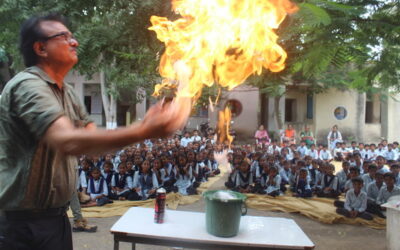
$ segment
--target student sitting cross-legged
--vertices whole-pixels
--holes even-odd
[[[329,163],[326,167],[326,173],[323,177],[321,183],[321,184],[316,192],[318,197],[336,198],[338,197],[340,193],[339,188],[339,184],[337,176],[334,175],[334,169],[335,169],[334,165],[330,164]]]
[[[140,200],[140,198],[137,194],[137,193],[131,191],[133,185],[132,181],[132,177],[127,174],[127,170],[126,163],[122,162],[121,162],[118,167],[118,173],[115,173],[111,181],[112,192],[108,195],[111,199],[120,200]]]
[[[91,177],[89,178],[87,191],[90,196],[91,200],[91,202],[95,203],[98,206],[102,206],[106,204],[111,203],[107,196],[108,196],[108,190],[106,180],[102,177],[101,172],[99,168],[93,168],[91,172]]]
[[[308,172],[306,168],[301,168],[299,172],[299,175],[296,181],[294,188],[295,192],[292,196],[305,198],[312,197],[312,191],[309,183]]]
[[[281,182],[281,178],[278,172],[278,169],[274,166],[270,166],[268,176],[265,183],[265,193],[268,195],[275,197],[280,195]]]
[[[363,185],[363,180],[358,177],[352,179],[353,184],[353,188],[349,190],[346,194],[346,202],[339,201],[335,201],[334,204],[337,208],[336,212],[349,218],[354,218],[359,217],[366,220],[371,220],[373,219],[372,215],[366,212],[367,204],[367,194],[362,191]]]
[[[136,192],[137,195],[143,200],[145,200],[149,198],[155,198],[156,194],[156,190],[158,187],[158,182],[156,174],[150,169],[150,161],[146,160],[142,162],[141,170],[135,172],[135,174],[133,180],[133,187],[132,192]]]

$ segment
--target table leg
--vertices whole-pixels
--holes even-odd
[[[114,237],[114,250],[119,250],[119,241],[115,239],[115,235]]]
[[[136,247],[136,243],[133,242],[132,245],[132,250],[135,250],[136,249],[135,245]]]

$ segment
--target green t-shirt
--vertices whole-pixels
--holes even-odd
[[[38,67],[33,66],[18,74],[5,85],[0,101],[0,210],[18,210],[52,208],[60,207],[66,205],[76,188],[76,172],[77,158],[73,156],[66,156],[52,149],[44,142],[43,137],[46,131],[55,120],[62,116],[67,116],[76,127],[85,127],[90,121],[84,107],[74,92],[72,87],[64,83],[61,90],[48,75]]]

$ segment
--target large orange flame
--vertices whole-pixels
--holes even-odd
[[[277,42],[278,37],[273,30],[277,29],[288,13],[296,11],[297,7],[288,0],[172,0],[173,11],[181,15],[179,19],[171,21],[164,17],[152,16],[150,29],[156,32],[159,40],[165,43],[166,49],[161,59],[160,66],[160,73],[164,80],[162,84],[157,86],[155,94],[165,86],[178,85],[178,96],[187,97],[198,97],[204,85],[210,86],[216,82],[222,86],[231,89],[242,83],[253,73],[261,74],[263,67],[273,72],[284,70],[284,64],[287,54]],[[179,67],[175,66],[177,62],[187,67],[189,74],[188,83],[179,79]]]

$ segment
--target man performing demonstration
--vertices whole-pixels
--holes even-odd
[[[72,87],[64,83],[64,78],[78,61],[77,52],[78,42],[66,26],[64,19],[56,15],[29,18],[22,26],[20,33],[20,49],[27,68],[8,82],[3,91],[0,104],[0,249],[72,249],[71,227],[66,212],[76,188],[76,177],[77,155],[105,152],[150,138],[158,138],[171,134],[185,123],[187,117],[182,117],[180,108],[169,104],[158,104],[150,108],[143,121],[128,127],[110,131],[96,129],[78,98],[74,93]]]

